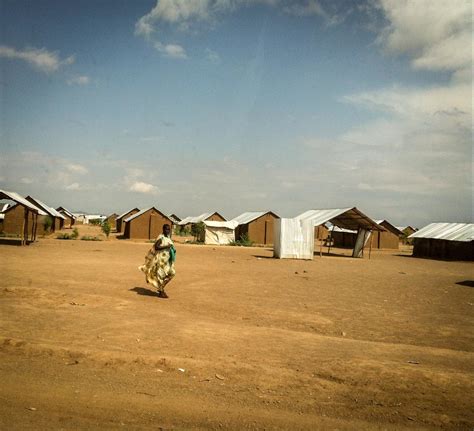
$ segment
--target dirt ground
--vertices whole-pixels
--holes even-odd
[[[169,300],[156,297],[137,268],[151,244],[113,239],[106,241],[64,241],[48,238],[26,247],[0,245],[0,430],[119,430],[196,430],[219,429],[246,430],[331,430],[472,429],[474,425],[474,341],[474,273],[472,263],[436,261],[409,257],[409,252],[372,251],[371,259],[354,259],[342,256],[318,256],[312,261],[274,260],[270,249],[177,244],[177,275],[168,288]],[[99,235],[98,228],[79,226],[81,235]]]

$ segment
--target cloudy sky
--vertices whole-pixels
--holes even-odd
[[[166,213],[174,212],[183,217],[217,209],[229,218],[244,211],[270,209],[284,216],[294,216],[307,209],[355,206],[374,218],[385,218],[398,225],[410,224],[420,226],[433,221],[472,221],[472,23],[471,0],[369,0],[365,1],[303,0],[144,0],[26,1],[0,0],[0,188],[35,196],[52,206],[62,205],[72,210],[107,213],[154,205]]]

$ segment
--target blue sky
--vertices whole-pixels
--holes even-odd
[[[270,209],[284,216],[294,216],[307,209],[355,206],[375,218],[385,218],[399,225],[409,224],[421,226],[432,221],[471,221],[472,215],[472,19],[470,1],[459,0],[447,2],[388,0],[348,1],[218,0],[97,1],[0,1],[1,140],[0,149],[0,188],[36,196],[50,205],[104,213],[154,205],[163,211],[183,216],[217,210],[230,218],[244,211]]]

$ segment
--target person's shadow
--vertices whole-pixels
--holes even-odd
[[[139,295],[150,296],[159,297],[158,293],[149,289],[141,287],[135,287],[129,290],[135,292]]]

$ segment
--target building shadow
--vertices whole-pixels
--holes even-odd
[[[456,282],[457,285],[468,287],[473,287],[474,289],[474,280],[466,280],[464,281]]]
[[[129,290],[137,293],[138,295],[149,296],[159,297],[157,292],[151,290],[147,288],[139,287],[135,287],[131,289],[129,289]]]
[[[4,245],[21,246],[22,244],[22,243],[21,239],[17,238],[0,238],[0,245]],[[28,245],[32,244],[34,242],[29,240],[25,243]]]

